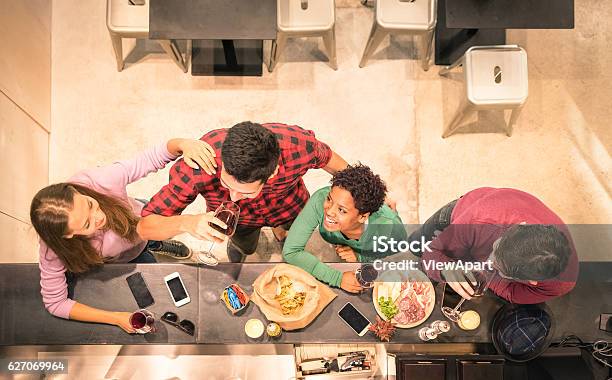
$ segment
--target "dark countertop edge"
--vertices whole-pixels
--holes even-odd
[[[420,344],[435,345],[440,344],[447,345],[458,344],[462,345],[469,344],[493,346],[492,341],[433,341],[435,342],[416,340],[412,342],[406,341],[394,341],[393,338],[390,342],[374,341],[367,340],[357,341],[338,340],[298,342],[256,342],[234,341],[201,343],[195,342],[182,342],[178,343],[164,342],[114,342],[94,343],[90,342],[80,343],[30,343],[8,344],[0,343],[0,347],[29,346],[92,346],[96,345],[105,346],[117,345],[140,346],[158,345],[163,346],[191,345],[204,346],[233,346],[238,345],[242,346],[247,345],[251,346],[270,345],[274,346],[279,345],[311,345],[309,344],[324,345],[350,344],[373,345],[379,344],[390,345],[407,345]],[[557,339],[553,339],[552,344],[560,342],[561,338]],[[584,342],[589,344],[589,341]]]

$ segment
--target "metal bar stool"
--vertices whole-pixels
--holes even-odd
[[[429,63],[432,50],[433,40],[436,21],[436,0],[377,0],[376,4],[374,22],[360,62],[358,67],[364,67],[368,59],[387,35],[394,34],[407,34],[421,37],[421,63],[423,70],[427,71],[429,68]]]
[[[121,72],[124,66],[122,43],[122,38],[148,39],[149,29],[149,6],[147,2],[140,5],[130,4],[129,0],[107,0],[107,10],[106,21],[115,53],[117,64],[117,71]],[[163,49],[181,69],[183,72],[187,72],[187,67],[182,55],[177,45],[175,40],[157,40]]]
[[[445,76],[453,69],[459,66],[463,66],[463,79],[466,85],[466,97],[462,102],[455,116],[442,135],[443,139],[449,136],[459,128],[462,121],[471,113],[479,110],[492,109],[512,110],[509,121],[505,126],[507,136],[512,136],[512,129],[528,96],[528,72],[527,55],[524,49],[516,45],[500,45],[498,46],[474,46],[467,50],[463,56],[451,65],[440,70],[439,75]]]
[[[268,68],[269,72],[272,72],[277,63],[281,53],[285,46],[287,39],[301,37],[322,37],[328,56],[330,65],[335,71],[337,68],[335,34],[335,4],[334,0],[277,0],[277,36],[276,40],[272,41],[272,46]]]

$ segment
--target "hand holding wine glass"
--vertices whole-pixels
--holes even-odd
[[[212,252],[215,242],[219,242],[223,241],[225,236],[230,237],[235,233],[240,213],[240,207],[235,203],[231,201],[224,201],[214,212],[214,218],[208,222],[208,228],[216,239],[211,239],[212,243],[208,251],[198,253],[198,258],[200,262],[209,265],[214,265],[218,264],[218,260]]]
[[[219,228],[224,229],[228,226],[224,222],[215,217],[215,213],[209,211],[208,213],[196,215],[186,215],[185,221],[182,226],[182,230],[199,239],[220,243],[225,239],[226,235],[221,232],[216,228],[214,228],[210,225],[214,225]]]
[[[459,276],[455,270],[442,270],[441,275],[447,284],[458,294],[464,299],[471,299],[475,292],[476,283],[468,280],[463,274],[463,273]]]
[[[459,271],[449,271],[443,270],[441,274],[449,286],[462,297],[461,301],[453,308],[442,306],[442,313],[451,320],[456,322],[460,314],[460,308],[465,301],[469,300],[473,297],[478,297],[483,295],[487,289],[491,280],[492,280],[494,273],[493,271],[483,270],[475,270],[467,272]]]
[[[231,237],[234,233],[236,229],[239,216],[240,212],[240,207],[235,203],[231,201],[224,201],[215,211],[214,216],[217,220],[222,222],[222,224],[213,221],[209,222],[209,226],[226,236]]]

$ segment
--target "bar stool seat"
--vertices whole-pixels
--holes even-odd
[[[426,72],[429,68],[429,63],[433,41],[434,31],[436,23],[436,0],[377,0],[376,4],[374,22],[360,62],[358,67],[364,67],[367,61],[385,37],[391,34],[409,34],[421,37],[421,63],[422,67]]]
[[[148,38],[149,24],[149,9],[148,4],[142,5],[132,5],[126,0],[108,0],[107,17],[107,27],[112,31],[126,36],[131,33],[135,35],[142,36],[146,33]]]
[[[124,66],[122,43],[122,38],[148,39],[149,29],[149,6],[148,1],[142,5],[133,5],[127,0],[107,0],[107,8],[106,21],[116,57],[117,65],[117,71],[121,72]],[[184,72],[187,72],[187,67],[182,55],[175,40],[157,40],[163,49]]]
[[[335,4],[334,0],[277,0],[277,38],[273,41],[268,70],[272,72],[279,59],[281,53],[285,46],[287,39],[301,37],[322,37],[329,59],[330,65],[335,71],[337,68],[335,38]]]
[[[376,22],[384,28],[388,29],[417,31],[420,30],[424,31],[433,29],[435,27],[436,17],[434,5],[434,1],[424,0],[407,1],[397,0],[377,0],[376,11]]]
[[[443,134],[443,138],[448,137],[458,129],[462,121],[469,113],[482,109],[511,109],[512,111],[509,122],[506,126],[506,135],[511,136],[513,123],[514,125],[528,96],[528,70],[527,55],[524,49],[516,45],[505,45],[501,46],[474,46],[467,50],[463,57],[451,65],[441,70],[439,74],[444,76],[456,67],[463,66],[463,79],[466,85],[466,97],[455,116]]]
[[[306,32],[327,31],[334,27],[335,17],[334,2],[326,0],[308,0],[307,5],[307,9],[302,9],[301,0],[290,0],[288,1],[278,0],[278,18],[277,26],[279,31],[286,32]]]

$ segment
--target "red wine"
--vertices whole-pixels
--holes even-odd
[[[146,324],[147,320],[145,315],[140,312],[136,312],[138,313],[135,313],[131,316],[130,321],[131,324],[134,329],[139,329],[143,328]]]
[[[232,211],[226,210],[221,210],[215,217],[224,222],[228,227],[225,229],[209,221],[209,225],[218,231],[226,235],[230,236],[234,233],[236,226],[236,215]]]
[[[378,271],[375,269],[373,265],[367,264],[363,264],[360,269],[361,278],[366,282],[371,282],[375,281],[378,275]]]

